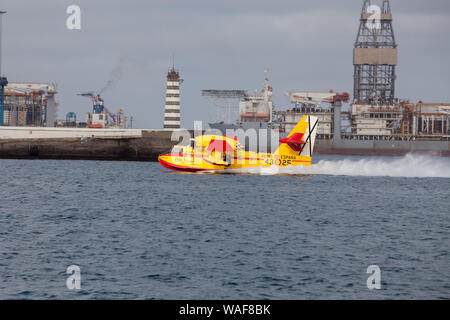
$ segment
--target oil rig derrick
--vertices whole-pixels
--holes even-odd
[[[382,6],[373,5],[370,0],[364,0],[358,33],[354,48],[354,104],[361,105],[393,105],[395,101],[395,85],[396,75],[395,71],[398,58],[397,46],[394,35],[391,10],[389,0],[383,0]]]

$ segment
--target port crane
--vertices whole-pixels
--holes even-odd
[[[117,123],[117,116],[113,113],[108,110],[109,109],[104,106],[104,100],[100,96],[100,94],[91,91],[91,92],[76,94],[79,96],[87,97],[90,98],[93,104],[93,114],[101,114],[105,112],[109,115],[115,124]]]
[[[285,94],[290,98],[290,102],[296,105],[312,105],[317,108],[321,103],[328,103],[333,104],[337,102],[347,102],[350,100],[350,96],[348,92],[340,93],[336,93],[332,90],[327,91],[290,91]]]

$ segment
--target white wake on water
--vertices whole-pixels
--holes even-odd
[[[264,168],[247,168],[240,170],[226,170],[227,172],[238,173],[245,173],[265,175],[277,175],[281,174],[298,175],[336,175],[359,176],[376,176],[399,177],[435,177],[450,178],[450,159],[435,157],[409,154],[403,157],[381,158],[374,157],[355,160],[353,159],[321,160],[317,163],[313,163],[310,167],[300,166],[295,167],[291,166],[282,168],[275,166]]]

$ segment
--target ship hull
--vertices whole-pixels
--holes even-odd
[[[347,155],[360,155],[383,156],[402,156],[411,153],[446,157],[450,157],[449,141],[372,141],[350,140],[342,140],[338,141],[321,139],[316,139],[315,153],[320,154]]]

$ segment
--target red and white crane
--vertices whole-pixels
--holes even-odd
[[[349,101],[350,97],[349,93],[346,92],[342,93],[336,93],[332,90],[327,91],[290,91],[285,94],[289,97],[291,103],[296,104],[315,105],[316,107],[323,103],[328,103],[332,104],[337,101],[344,102]]]

